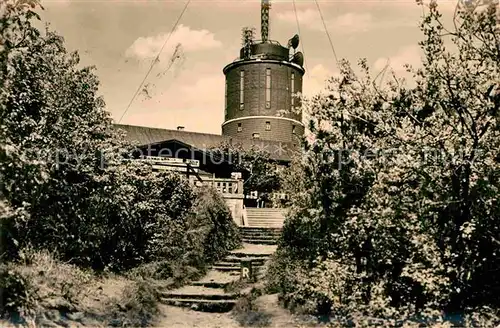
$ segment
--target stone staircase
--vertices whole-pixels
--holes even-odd
[[[246,216],[247,222],[246,226],[251,227],[277,228],[282,228],[284,223],[285,218],[283,213],[283,209],[277,208],[252,208],[248,207],[250,208],[246,208]]]
[[[242,294],[227,287],[239,281],[243,266],[252,266],[253,282],[261,279],[265,273],[266,262],[276,249],[276,244],[282,229],[284,217],[281,209],[257,208],[247,208],[247,225],[239,228],[243,242],[243,248],[232,251],[220,261],[214,264],[207,274],[203,278],[188,285],[175,290],[161,292],[161,301],[169,305],[189,307],[194,310],[212,312],[226,312],[231,310]]]
[[[239,295],[235,293],[226,293],[223,288],[215,288],[192,285],[188,285],[172,291],[161,293],[161,301],[165,304],[176,306],[190,307],[194,310],[212,312],[225,312],[230,311],[236,302]]]
[[[282,229],[280,228],[275,228],[253,227],[240,227],[240,233],[242,237],[243,242],[252,244],[271,245],[276,245],[281,233]]]
[[[175,290],[161,292],[161,302],[168,305],[189,307],[194,310],[212,312],[226,312],[231,310],[241,295],[239,292],[226,292],[226,287],[240,280],[241,262],[251,262],[255,277],[258,281],[265,273],[263,269],[266,262],[276,249],[276,246],[272,245],[243,244],[243,248],[232,251],[221,261],[214,264],[209,272],[203,278],[188,285]]]

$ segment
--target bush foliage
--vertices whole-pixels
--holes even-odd
[[[181,237],[185,225],[183,220],[194,199],[194,194],[190,187],[177,176],[163,173],[152,173],[150,168],[141,163],[127,162],[121,150],[131,146],[122,143],[119,133],[115,131],[101,99],[95,95],[98,85],[96,77],[89,68],[78,69],[78,54],[67,54],[62,38],[49,31],[13,52],[6,62],[7,72],[4,82],[1,117],[3,138],[8,144],[2,148],[2,183],[0,193],[16,213],[2,221],[2,230],[9,235],[4,245],[17,246],[4,251],[14,257],[17,248],[30,244],[34,247],[55,250],[66,260],[98,269],[109,267],[113,269],[128,268],[154,258],[154,237],[160,229],[168,229],[168,237],[173,247],[167,257],[179,256],[183,244],[176,239]]]
[[[427,318],[444,313],[465,312],[469,309],[487,306],[498,308],[500,261],[500,205],[498,195],[500,188],[500,126],[499,122],[500,86],[498,2],[490,1],[474,5],[469,2],[458,6],[453,31],[444,28],[436,1],[431,1],[421,23],[424,38],[421,44],[423,55],[421,67],[407,69],[413,76],[413,85],[397,77],[385,84],[373,78],[365,60],[360,61],[358,74],[344,61],[340,63],[341,77],[331,79],[327,91],[309,100],[311,138],[304,140],[305,157],[297,161],[285,178],[285,184],[292,199],[280,246],[271,271],[271,285],[280,291],[287,304],[311,312],[339,316],[347,320],[360,313],[365,318],[400,319],[427,312]]]
[[[134,145],[126,143],[123,133],[114,128],[110,116],[104,109],[105,103],[97,94],[99,83],[92,67],[80,68],[78,53],[67,53],[62,37],[51,31],[40,32],[30,24],[36,18],[37,0],[14,1],[10,0],[0,3],[0,155],[0,203],[1,261],[23,261],[23,248],[28,247],[37,251],[50,250],[60,259],[82,268],[120,272],[131,269],[160,278],[182,276],[184,282],[240,243],[238,232],[224,201],[214,190],[197,191],[178,174],[162,172],[153,172],[151,167],[141,162],[129,160]],[[1,276],[1,287],[8,291],[6,311],[18,310],[31,301],[18,298],[31,282],[5,269]]]

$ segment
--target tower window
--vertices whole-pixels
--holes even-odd
[[[296,126],[294,125],[292,125],[292,134],[295,134],[296,132]]]
[[[291,103],[292,107],[293,107],[295,103],[295,99],[294,95],[295,91],[295,75],[293,71],[291,74],[291,87],[290,85],[291,93]]]
[[[237,132],[242,132],[242,123],[238,123],[237,128]]]
[[[268,68],[266,70],[266,109],[268,109],[272,106],[270,106],[271,98],[271,70],[272,69]]]
[[[225,88],[225,110],[226,110],[225,112],[227,116],[228,97],[228,82],[226,79]]]
[[[266,123],[266,131],[270,131],[271,129],[271,124],[268,120]]]
[[[253,133],[252,137],[255,139],[256,139],[260,138],[260,134],[258,133]]]
[[[245,75],[245,71],[243,70],[241,71],[240,72],[240,110],[243,110],[244,108],[244,89]]]

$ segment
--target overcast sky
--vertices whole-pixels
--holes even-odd
[[[224,110],[224,82],[223,67],[238,57],[241,40],[241,27],[254,26],[260,37],[260,0],[192,0],[145,83],[147,92],[141,91],[120,123],[165,128],[174,128],[179,125],[186,126],[185,130],[220,134]],[[127,0],[42,0],[45,9],[41,18],[65,38],[68,49],[79,51],[83,65],[95,65],[101,84],[101,92],[114,119],[119,120],[179,16],[186,2],[182,0],[143,1]],[[338,57],[347,59],[354,63],[364,56],[376,71],[383,68],[388,60],[394,70],[401,71],[404,63],[417,64],[420,56],[417,43],[422,38],[418,25],[422,11],[412,0],[322,0],[319,4]],[[307,72],[304,81],[304,93],[310,96],[324,87],[324,80],[336,72],[336,66],[330,45],[314,1],[296,0],[301,33],[300,50],[304,51]],[[284,45],[298,30],[291,0],[273,0],[270,16],[270,37]],[[438,1],[446,14],[452,11],[454,0]],[[182,55],[172,62],[171,57],[179,43],[177,54]]]

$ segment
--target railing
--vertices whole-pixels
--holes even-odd
[[[285,193],[270,193],[269,196],[270,199],[276,199],[287,200],[289,199],[289,195]],[[249,199],[258,199],[259,197],[259,196],[258,192],[254,191],[246,195],[246,198]]]
[[[194,184],[198,186],[210,186],[214,188],[219,192],[223,194],[243,194],[243,184],[242,180],[235,179],[213,178],[202,178],[202,181],[194,181]]]
[[[214,188],[219,192],[223,194],[243,194],[243,181],[240,179],[216,178],[200,177],[199,173],[199,161],[193,160],[153,156],[146,156],[137,160],[146,162],[152,165],[153,170],[157,171],[164,170],[174,171],[183,174],[189,178],[189,182],[197,186],[210,186]]]

